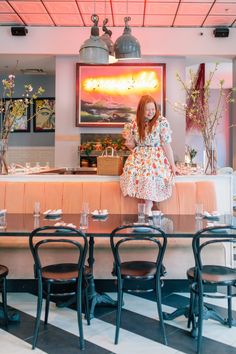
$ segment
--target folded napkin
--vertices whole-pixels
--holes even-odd
[[[108,210],[106,209],[101,210],[100,208],[99,210],[97,209],[95,210],[91,213],[93,216],[106,215],[108,214]]]
[[[220,213],[218,211],[214,211],[211,213],[210,213],[206,211],[204,211],[203,214],[205,218],[218,218],[220,217]]]
[[[58,222],[53,225],[57,227],[59,226],[68,227],[74,228],[77,228],[76,225],[72,224],[73,223],[68,223],[68,224],[64,222]]]
[[[221,227],[228,226],[226,224],[218,223],[212,223],[208,222],[207,225],[207,227]]]
[[[47,215],[58,215],[62,214],[62,209],[56,209],[52,210],[50,209],[46,211],[42,214]]]

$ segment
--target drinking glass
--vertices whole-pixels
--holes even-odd
[[[88,214],[84,213],[81,213],[80,220],[80,229],[82,230],[86,230],[88,227]]]
[[[40,170],[40,162],[36,162],[35,167],[35,169],[38,173]]]
[[[144,219],[145,217],[145,203],[138,203],[138,218],[140,219]]]
[[[1,212],[0,217],[0,229],[4,229],[2,230],[6,229],[7,224],[6,221],[6,212],[5,210]]]
[[[199,203],[198,203],[196,204],[195,205],[195,219],[202,219],[203,217],[203,204]]]
[[[25,168],[26,172],[30,172],[30,166],[31,168],[30,162],[26,162],[25,164]]]
[[[38,201],[37,200],[34,204],[34,208],[33,212],[34,216],[38,217],[39,215],[40,217],[40,202]]]
[[[153,210],[155,211],[152,211],[153,223],[154,226],[159,227],[161,226],[161,211],[157,210]]]
[[[231,225],[229,226],[233,225],[233,215],[229,213],[230,214],[224,214],[224,223],[227,225]]]
[[[15,163],[11,163],[10,165],[11,173],[14,174],[16,173],[16,164]]]
[[[84,214],[88,215],[89,213],[89,203],[87,202],[83,202],[82,205],[82,214]]]

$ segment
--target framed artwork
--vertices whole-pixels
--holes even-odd
[[[16,118],[12,126],[12,128],[11,132],[13,133],[30,132],[30,104],[26,109],[25,107],[25,112],[20,116]],[[11,100],[13,104],[13,106],[17,107],[17,101],[23,100],[20,98],[13,98],[10,100],[11,99],[6,99],[4,103],[5,107],[4,108],[5,112],[7,110]],[[3,110],[3,115],[2,119],[4,119],[4,112]]]
[[[148,63],[132,64],[93,65],[82,64],[76,63],[76,126],[93,127],[121,127],[135,117],[138,103],[141,96],[145,94],[150,94],[160,106],[161,114],[165,115],[165,64]]]
[[[34,118],[33,119],[33,126],[34,132],[54,132],[55,130],[55,98],[38,98],[34,100],[33,109]]]

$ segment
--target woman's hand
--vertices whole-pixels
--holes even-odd
[[[126,139],[125,144],[126,145],[128,149],[132,150],[136,145],[134,139],[133,139],[129,137],[130,138]]]

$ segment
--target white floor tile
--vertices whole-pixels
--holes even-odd
[[[32,354],[32,349],[31,344],[27,343],[26,342],[3,330],[0,330],[0,335],[1,347],[0,352],[4,354],[25,354],[30,353]],[[35,354],[41,354],[45,353],[45,352],[36,348],[34,351]]]

